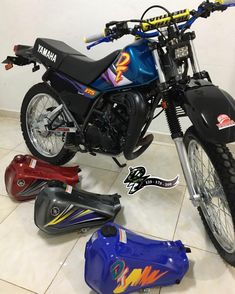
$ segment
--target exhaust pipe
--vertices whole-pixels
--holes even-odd
[[[135,92],[129,92],[125,94],[125,103],[127,107],[129,116],[130,116],[128,128],[127,127],[126,141],[123,152],[126,159],[129,160],[133,160],[139,156],[149,147],[153,140],[153,135],[151,134],[144,138],[140,138],[142,129],[146,122],[146,118],[148,111],[147,103],[141,93]],[[142,146],[135,151],[134,151],[138,146]]]

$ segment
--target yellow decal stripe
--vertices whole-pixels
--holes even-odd
[[[85,215],[89,214],[89,213],[93,211],[90,210],[85,210],[85,211],[80,213],[73,218],[71,219],[73,220]]]
[[[60,216],[64,213],[62,213],[56,217],[56,218],[51,221],[46,225],[45,226],[45,227],[55,225],[59,223],[68,217],[77,210],[75,209],[73,209],[67,213],[62,217]]]
[[[148,23],[143,23],[142,26],[142,30],[145,31],[151,30],[155,28],[158,28],[166,26],[170,23],[171,19],[172,18],[166,15],[164,17],[162,16],[158,17],[148,20]],[[190,12],[189,9],[185,9],[175,13],[173,16],[173,19],[177,22],[183,22],[189,20],[190,16]]]

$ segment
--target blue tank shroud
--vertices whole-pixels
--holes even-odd
[[[148,239],[138,235],[116,224],[110,223],[96,231],[86,245],[85,258],[85,278],[87,285],[97,293],[101,294],[122,293],[129,293],[152,287],[179,284],[189,268],[189,262],[186,253],[191,252],[189,248],[185,248],[181,241],[160,241]]]
[[[100,92],[113,91],[114,89],[130,87],[130,86],[135,87],[146,85],[158,79],[158,71],[156,67],[152,52],[149,47],[150,40],[141,39],[125,47],[120,53],[116,59],[104,73],[95,81],[90,85],[92,87]],[[130,55],[130,61],[127,68],[129,68],[123,74],[123,78],[127,80],[127,84],[117,83],[113,80],[117,76],[116,70],[116,66],[118,61],[124,52]]]

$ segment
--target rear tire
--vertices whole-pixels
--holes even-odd
[[[211,240],[222,258],[231,265],[235,267],[235,184],[235,161],[232,155],[226,145],[218,144],[213,144],[206,142],[200,138],[193,126],[192,127],[187,130],[184,137],[184,141],[188,154],[191,168],[196,185],[197,191],[202,197],[202,201],[198,209],[200,215],[206,230]],[[199,155],[200,158],[206,158],[206,160],[201,162],[208,162],[208,175],[206,172],[206,166],[201,165],[196,163],[198,156],[193,156],[192,152],[196,145],[200,150],[195,149],[195,153],[200,154],[205,154],[204,157]],[[200,180],[204,175],[206,179],[206,182]],[[215,220],[215,214],[218,217]],[[218,206],[214,203],[218,202]],[[227,243],[226,240],[226,233],[227,235]],[[200,165],[203,167],[200,169]],[[217,206],[218,212],[216,210]]]
[[[21,117],[20,115],[22,133],[26,144],[31,153],[38,158],[52,164],[57,165],[62,165],[66,163],[72,159],[76,153],[72,151],[65,148],[66,145],[73,143],[73,139],[72,134],[60,133],[53,133],[49,131],[43,135],[41,131],[35,131],[32,125],[32,123],[36,121],[40,121],[40,117],[44,116],[48,113],[54,108],[60,104],[60,101],[57,95],[44,83],[40,83],[33,86],[27,93],[24,98],[21,108]],[[38,99],[44,99],[45,97],[51,102],[51,107],[46,107],[48,103],[48,100],[42,111],[40,113],[38,105],[41,101]],[[53,152],[48,147],[48,151],[46,151],[46,144],[51,144],[53,150],[54,145],[59,148]],[[54,139],[55,144],[49,143],[52,142],[52,136]],[[59,142],[60,146],[58,147]]]

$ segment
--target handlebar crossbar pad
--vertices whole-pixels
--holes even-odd
[[[166,14],[164,15],[153,18],[145,20],[147,22],[142,24],[142,29],[144,32],[156,29],[156,28],[160,28],[168,26],[172,19],[169,15]],[[187,9],[183,10],[182,10],[172,13],[173,18],[176,23],[179,23],[188,21],[190,17],[190,11]]]
[[[226,5],[230,5],[235,4],[235,0],[216,0],[215,2]]]

